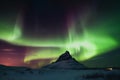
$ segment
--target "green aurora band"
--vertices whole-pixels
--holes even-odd
[[[26,56],[24,60],[24,62],[29,62],[33,60],[40,59],[46,59],[51,58],[55,59],[56,58],[60,55],[66,50],[70,51],[70,52],[77,60],[82,61],[87,60],[93,57],[103,54],[116,48],[117,46],[118,48],[118,43],[116,39],[111,35],[111,31],[117,32],[115,31],[117,30],[111,30],[110,27],[114,27],[111,24],[111,23],[115,26],[120,26],[118,25],[114,25],[117,21],[113,18],[111,18],[115,20],[113,21],[109,20],[109,19],[104,22],[99,21],[95,24],[90,26],[86,25],[87,23],[83,21],[82,25],[78,25],[75,22],[69,26],[68,34],[67,34],[66,38],[58,38],[46,40],[44,39],[31,39],[23,37],[22,31],[22,27],[20,23],[19,24],[20,20],[18,17],[16,24],[10,26],[10,24],[6,22],[2,22],[1,20],[0,27],[0,39],[8,42],[12,44],[24,46],[37,47],[44,48],[37,51],[31,52],[28,54],[26,54]],[[78,32],[78,28],[81,26],[83,26],[83,32]]]

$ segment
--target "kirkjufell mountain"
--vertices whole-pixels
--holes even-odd
[[[52,64],[42,67],[44,68],[57,69],[85,69],[86,67],[82,64],[77,61],[72,57],[68,51],[67,51],[59,57],[56,61],[57,62],[53,62]]]
[[[120,69],[111,69],[113,68],[108,69],[104,68],[106,69],[101,69],[95,68],[97,69],[89,68],[78,62],[72,57],[68,51],[67,51],[63,54],[54,62],[39,69],[32,69],[24,67],[10,67],[2,65],[0,65],[0,80],[120,80]]]

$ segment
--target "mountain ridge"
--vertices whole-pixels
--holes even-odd
[[[87,68],[87,67],[80,63],[76,60],[70,55],[69,51],[67,51],[61,55],[60,56],[56,61],[50,64],[43,67],[42,68],[56,69],[82,69]]]

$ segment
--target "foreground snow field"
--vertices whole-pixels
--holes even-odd
[[[29,69],[25,71],[21,70],[21,71],[14,70],[2,71],[1,69],[0,74],[0,80],[120,80],[120,70],[114,70],[110,71],[104,70],[96,70],[98,69],[92,70],[93,69],[89,70],[91,69],[87,70],[66,70],[60,69],[62,70],[58,69],[59,70],[55,69],[43,69],[29,70]]]

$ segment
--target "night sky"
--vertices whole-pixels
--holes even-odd
[[[50,63],[55,60],[63,53],[67,50],[70,51],[71,55],[80,62],[84,64],[89,67],[120,67],[120,52],[119,48],[120,42],[120,19],[120,1],[118,0],[16,0],[12,1],[8,0],[1,0],[0,5],[0,64],[1,64],[9,66],[25,66],[35,68],[37,68]]]

